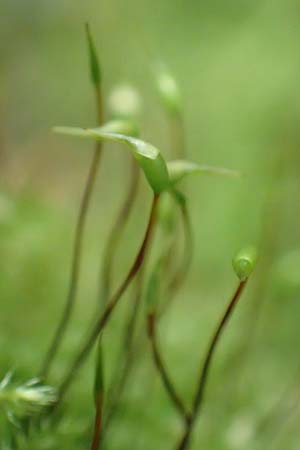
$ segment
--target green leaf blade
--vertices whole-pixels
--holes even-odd
[[[169,174],[171,184],[174,185],[181,181],[185,178],[190,175],[206,175],[204,174],[213,175],[218,175],[237,178],[241,176],[240,172],[224,168],[211,166],[207,165],[200,165],[194,162],[186,160],[176,160],[168,162],[167,166]]]
[[[58,127],[54,128],[54,132],[61,134],[83,138],[118,143],[128,147],[139,164],[145,175],[153,191],[158,194],[169,188],[169,177],[166,163],[159,150],[152,145],[134,137],[127,136],[121,132],[116,133],[116,132],[107,131],[109,128],[107,123],[104,127],[87,129],[67,127]]]

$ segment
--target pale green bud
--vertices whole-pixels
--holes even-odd
[[[160,98],[166,110],[171,114],[176,115],[181,114],[182,110],[182,99],[180,90],[178,85],[174,77],[165,69],[161,69],[158,74],[157,79],[157,87]]]
[[[116,87],[111,93],[108,101],[109,109],[113,117],[117,118],[130,119],[136,119],[137,116],[139,116],[141,109],[141,98],[139,94],[135,88],[127,84],[123,84]]]
[[[241,281],[245,281],[249,277],[253,271],[256,264],[257,258],[257,251],[255,247],[250,246],[241,250],[233,259],[233,267],[236,274]]]

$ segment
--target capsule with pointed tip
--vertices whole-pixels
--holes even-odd
[[[240,281],[246,281],[253,271],[256,264],[257,258],[257,252],[256,247],[250,246],[241,250],[233,259],[233,267],[236,274]]]
[[[101,70],[99,60],[97,54],[96,48],[94,43],[90,29],[88,22],[86,25],[86,31],[88,48],[90,64],[90,74],[92,83],[97,86],[100,85],[101,81]]]

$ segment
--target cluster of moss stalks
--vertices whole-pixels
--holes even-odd
[[[166,113],[172,154],[176,159],[166,162],[162,152],[151,144],[140,139],[136,113],[141,99],[131,87],[116,88],[111,99],[112,119],[105,122],[104,117],[110,112],[105,109],[102,90],[102,75],[94,43],[88,25],[86,29],[89,54],[91,79],[95,94],[98,128],[57,127],[54,132],[95,141],[94,151],[80,206],[76,225],[70,278],[66,302],[61,316],[37,378],[23,386],[11,381],[11,376],[7,376],[0,385],[0,403],[16,427],[11,434],[11,446],[18,449],[18,441],[14,437],[17,432],[25,435],[30,426],[42,427],[44,421],[55,426],[60,417],[58,412],[63,401],[67,400],[69,389],[91,352],[96,348],[96,357],[94,387],[94,402],[95,418],[90,439],[90,449],[97,450],[109,443],[108,429],[126,386],[134,359],[138,357],[143,333],[150,339],[147,348],[170,400],[170,404],[177,412],[182,421],[182,428],[174,438],[174,449],[181,450],[189,448],[196,423],[201,415],[204,403],[206,385],[216,348],[254,268],[256,260],[256,250],[252,247],[246,247],[233,258],[233,268],[237,276],[237,284],[225,310],[216,326],[195,382],[195,394],[191,404],[187,404],[181,393],[174,384],[173,374],[169,372],[160,348],[157,329],[162,316],[167,313],[174,298],[178,296],[191,265],[194,234],[191,224],[188,203],[188,194],[184,180],[191,174],[239,177],[239,172],[222,168],[202,165],[186,159],[186,151],[182,99],[177,83],[165,66],[159,65],[156,71],[156,81],[158,93]],[[46,385],[57,354],[68,328],[76,300],[86,222],[104,147],[107,142],[114,142],[121,148],[127,148],[130,152],[130,182],[121,206],[106,242],[101,272],[99,276],[98,309],[93,322],[73,361],[57,387],[51,388]],[[146,178],[152,197],[147,225],[125,277],[117,287],[114,282],[114,270],[117,254],[122,251],[122,234],[134,206],[139,187],[140,172]],[[135,280],[135,288],[120,347],[119,363],[109,383],[105,383],[103,373],[106,362],[102,350],[102,334],[127,290]],[[150,251],[154,245],[154,233],[159,227],[161,239],[154,261],[149,258]],[[145,314],[144,325],[140,325],[137,319],[141,306]]]

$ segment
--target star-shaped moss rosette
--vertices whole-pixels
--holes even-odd
[[[24,383],[18,383],[13,380],[13,376],[10,371],[3,379],[0,384],[0,406],[5,412],[10,420],[15,424],[17,424],[19,420],[25,417],[41,414],[42,410],[54,404],[57,399],[57,393],[55,388],[41,383],[39,379],[34,378]]]

